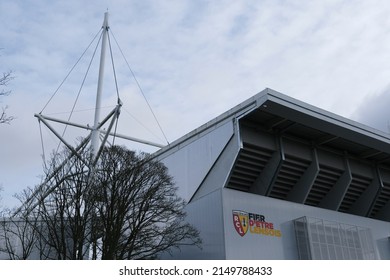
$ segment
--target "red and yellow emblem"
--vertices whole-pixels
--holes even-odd
[[[232,211],[233,217],[233,223],[235,228],[237,232],[240,236],[244,236],[248,230],[249,222],[249,216],[247,212],[234,210]]]

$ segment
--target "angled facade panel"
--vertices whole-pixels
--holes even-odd
[[[179,195],[183,197],[186,201],[190,201],[192,197],[200,186],[202,182],[233,135],[233,122],[227,122],[222,125],[216,127],[212,130],[206,131],[199,135],[194,136],[190,143],[185,143],[173,149],[173,151],[169,151],[169,155],[161,154],[160,160],[167,166],[170,173],[174,178],[176,184],[179,188]]]
[[[206,241],[206,253],[215,250],[221,253],[214,255],[197,251],[186,255],[190,258],[269,259],[390,259],[390,136],[381,132],[299,101],[269,89],[268,88],[159,151],[156,156],[166,164],[179,186],[181,195],[188,201],[189,219],[198,227]],[[209,210],[208,216],[202,212],[211,206],[207,203],[212,203],[213,211]],[[212,235],[217,236],[222,242],[216,242]],[[321,243],[312,239],[321,238]],[[306,223],[300,218],[305,217]]]

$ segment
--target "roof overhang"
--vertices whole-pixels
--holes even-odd
[[[154,155],[160,159],[164,159],[214,131],[230,122],[234,126],[235,143],[241,143],[237,149],[230,150],[233,159],[231,170],[219,170],[218,177],[226,177],[226,183],[220,186],[328,209],[383,220],[390,221],[390,136],[385,133],[297,100],[270,89],[266,89],[158,151]],[[202,178],[203,183],[207,178]],[[190,154],[187,160],[191,160]]]
[[[270,89],[267,89],[257,95],[257,107],[245,115],[245,120],[248,121],[256,122],[266,128],[303,139],[314,145],[326,145],[329,147],[342,147],[343,150],[362,157],[380,161],[390,160],[390,135],[359,123],[299,101],[277,92]]]
[[[362,124],[340,116],[319,108],[300,101],[268,88],[241,103],[224,113],[159,150],[154,154],[157,156],[162,155],[170,150],[189,143],[195,139],[201,134],[206,133],[222,123],[239,119],[251,120],[262,124],[272,129],[298,136],[304,136],[307,140],[319,145],[326,144],[333,146],[341,145],[348,148],[354,153],[360,153],[364,156],[379,156],[381,159],[390,158],[390,135]],[[267,117],[264,113],[269,114]]]

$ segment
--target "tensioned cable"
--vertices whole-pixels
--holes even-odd
[[[101,30],[99,30],[99,32],[95,35],[93,39],[81,55],[71,69],[63,80],[57,88],[49,99],[47,103],[44,106],[40,113],[42,113],[54,97],[65,82],[72,72],[77,65],[88,50],[97,37],[101,32]]]
[[[151,130],[147,127],[133,115],[125,108],[122,109],[131,117],[140,125],[155,137],[159,139],[160,140],[164,141],[161,137],[157,135]]]
[[[100,42],[103,34],[103,31],[97,43],[90,61],[83,79],[74,103],[67,121],[69,122],[72,116],[76,105],[81,93],[82,89],[84,85],[90,69],[94,58]],[[65,134],[68,126],[68,124],[66,124],[64,128],[64,130],[61,136],[64,137]],[[58,152],[61,142],[60,142],[57,148],[56,152]]]
[[[71,111],[66,111],[62,112],[58,112],[46,114],[44,115],[48,116],[59,115],[71,113]],[[88,108],[90,109],[86,109],[74,110],[73,113],[77,113],[91,111],[93,111],[97,108]],[[111,108],[111,109],[116,106],[103,106],[101,107],[100,108],[100,109],[104,109]]]
[[[110,37],[108,32],[107,34],[108,36],[109,47],[111,59],[113,71],[114,78],[116,90],[117,96],[118,101],[117,99],[118,104],[121,102],[120,99],[118,86],[116,72],[115,68],[113,55],[112,50]],[[112,145],[116,144],[115,143],[116,136],[118,123],[119,120],[118,115],[115,115],[116,118],[115,129],[113,137]]]
[[[125,56],[116,39],[114,35],[110,29],[110,31],[111,33],[116,43],[116,44],[120,51],[133,77],[136,83],[148,106],[160,130],[164,137],[168,145],[169,143],[169,142],[158,120],[156,116],[143,91],[136,77]]]
[[[116,120],[114,134],[112,144],[113,147],[115,144],[115,142],[117,130],[119,119],[118,115],[114,116],[116,117]]]
[[[45,169],[46,167],[46,159],[45,152],[43,137],[41,124],[41,120],[37,121],[39,122],[39,127],[40,133],[41,143],[42,153],[44,165]]]
[[[116,73],[115,68],[113,55],[112,50],[110,37],[108,32],[107,34],[108,35],[108,39],[110,54],[112,65],[114,78],[116,89],[117,96],[118,100],[118,104],[120,99],[118,86]]]

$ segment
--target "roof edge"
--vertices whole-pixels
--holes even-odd
[[[390,144],[390,134],[361,123],[328,111],[307,103],[303,102],[291,97],[271,89],[266,88],[269,97],[268,100],[285,106],[303,113],[311,116],[334,124],[345,129],[351,130]]]
[[[237,105],[213,119],[188,133],[171,143],[157,151],[152,155],[158,157],[170,150],[180,146],[181,147],[186,146],[196,139],[196,136],[203,135],[212,129],[226,122],[243,116],[262,106],[266,102],[273,102],[310,116],[314,118],[322,120],[337,126],[341,128],[359,133],[371,138],[390,144],[390,135],[386,133],[363,124],[341,116],[331,112],[309,104],[296,99],[269,88],[265,88],[265,89]]]

